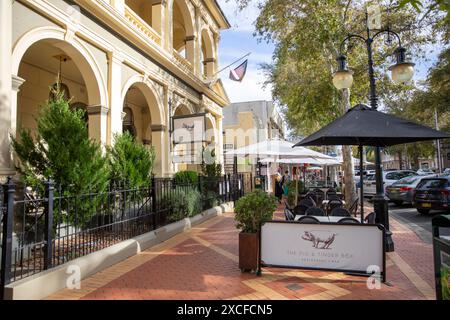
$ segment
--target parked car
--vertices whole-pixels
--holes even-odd
[[[418,175],[430,175],[434,173],[431,169],[427,168],[421,168],[423,169],[419,169],[417,172]]]
[[[399,180],[395,182],[390,186],[386,187],[386,195],[394,204],[398,206],[403,204],[404,202],[409,203],[413,203],[414,192],[416,187],[422,179],[436,177],[436,175],[423,176],[419,175],[415,175],[413,176],[409,176]]]
[[[432,210],[445,210],[450,212],[450,176],[439,176],[441,177],[428,178],[422,179],[420,183],[417,185],[414,196],[414,200],[415,206],[418,212],[422,214],[428,214]]]
[[[450,173],[450,168],[446,168],[443,172],[443,174],[449,175]]]
[[[403,178],[410,176],[417,175],[416,171],[408,170],[395,170],[397,171],[382,172],[383,180],[383,184],[384,188],[385,188],[391,185],[395,182]],[[376,194],[376,177],[374,173],[373,175],[367,176],[367,178],[364,182],[364,195],[371,197]]]

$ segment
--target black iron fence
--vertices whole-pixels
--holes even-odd
[[[166,225],[200,213],[205,210],[226,202],[237,200],[252,189],[250,174],[238,174],[212,178],[199,176],[198,183],[179,183],[169,178],[153,178],[149,186],[131,188],[125,183],[112,183],[106,191],[75,195],[69,194],[51,181],[46,182],[45,190],[40,192],[9,179],[7,183],[0,186],[1,242],[1,254],[0,287],[2,291],[0,297],[4,296],[4,286],[8,284],[83,256]]]

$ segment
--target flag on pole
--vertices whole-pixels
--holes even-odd
[[[229,76],[231,80],[241,82],[243,79],[246,73],[247,68],[248,60],[245,60],[243,63],[233,70],[230,71],[230,76]]]

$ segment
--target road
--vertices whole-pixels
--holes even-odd
[[[395,206],[394,204],[389,204],[389,211],[390,215],[416,232],[416,233],[421,239],[427,243],[432,244],[432,228],[431,221],[434,216],[441,214],[447,214],[444,212],[432,212],[428,215],[423,215],[418,213],[417,210],[410,205]],[[450,236],[450,230],[449,229],[445,230],[441,230],[441,234],[446,236]]]

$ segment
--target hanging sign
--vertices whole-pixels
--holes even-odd
[[[278,221],[267,222],[262,228],[261,235],[261,266],[326,270],[367,274],[371,274],[378,271],[384,278],[385,266],[384,233],[384,228],[379,225],[327,223],[312,224]]]
[[[202,114],[198,114],[183,116],[175,116],[172,118],[173,122],[173,140],[174,144],[186,144],[200,142],[205,142],[205,134],[206,128],[205,119],[205,115],[203,112]]]

